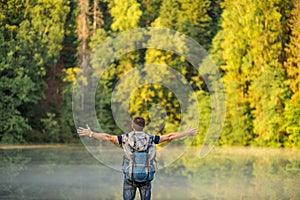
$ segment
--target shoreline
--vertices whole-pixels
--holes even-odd
[[[0,144],[0,150],[3,149],[26,149],[45,148],[68,148],[81,147],[85,147],[85,145],[81,143],[76,144],[78,143],[62,144],[59,143],[55,144]],[[248,146],[215,146],[210,150],[215,151],[221,150],[224,151],[240,150],[244,151],[261,150],[261,151],[268,150],[272,150],[277,151],[279,150],[284,151],[288,150],[289,151],[300,151],[300,148],[286,148],[266,147]],[[204,147],[202,146],[191,146],[186,148],[189,149],[195,149],[199,150]],[[158,151],[164,148],[161,148],[157,147]]]
[[[21,144],[19,145],[0,145],[0,150],[13,149],[34,149],[51,148],[66,148],[83,147],[79,144],[27,144],[21,145]]]

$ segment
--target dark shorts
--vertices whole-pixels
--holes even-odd
[[[143,200],[150,200],[151,198],[151,181],[149,181],[141,183],[136,182],[125,179],[124,178],[123,191],[123,199],[126,200],[134,200],[136,194],[136,190],[138,187],[140,194],[140,199]]]

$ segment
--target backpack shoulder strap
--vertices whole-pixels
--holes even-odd
[[[122,138],[122,145],[125,152],[125,153],[129,152],[127,153],[132,153],[133,151],[132,147],[129,145],[129,133],[126,133]]]
[[[153,135],[149,135],[148,147],[149,146],[153,144],[151,143],[154,143],[155,136]]]

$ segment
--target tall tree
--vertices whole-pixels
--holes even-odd
[[[218,58],[225,73],[224,80],[227,89],[227,118],[223,138],[225,144],[232,143],[247,145],[256,138],[255,143],[262,145],[281,146],[283,141],[280,129],[283,122],[282,114],[284,101],[287,96],[287,91],[284,82],[284,69],[281,63],[282,49],[282,33],[284,28],[281,19],[280,6],[279,1],[250,1],[236,2],[228,0],[223,3],[224,9],[222,16],[222,26],[223,30],[217,34],[214,41],[215,48],[221,48]]]
[[[20,142],[32,139],[31,128],[42,130],[40,118],[47,115],[39,110],[40,106],[37,106],[38,101],[43,97],[46,88],[45,79],[46,69],[54,66],[59,58],[59,52],[62,48],[64,22],[67,11],[68,13],[67,1],[61,0],[50,1],[44,0],[39,1],[26,2],[20,1],[9,1],[5,3],[1,3],[1,7],[7,8],[0,10],[6,12],[2,22],[4,26],[1,26],[3,31],[2,40],[4,40],[2,45],[6,46],[7,53],[3,52],[4,57],[1,63],[5,66],[2,70],[2,74],[1,78],[7,82],[3,86],[10,82],[9,87],[5,86],[3,89],[6,99],[4,105],[8,103],[8,99],[12,105],[13,110],[7,112],[4,121],[6,122],[1,131],[5,138],[4,140],[10,140]],[[22,93],[20,88],[25,89]]]
[[[254,131],[258,137],[257,142],[261,145],[281,146],[283,142],[282,135],[280,131],[283,121],[283,106],[284,100],[287,96],[287,89],[284,83],[284,69],[280,61],[281,51],[282,53],[281,33],[283,28],[281,23],[280,2],[274,0],[267,3],[259,1],[255,2],[255,9],[252,15],[251,25],[249,31],[253,38],[250,42],[250,49],[249,54],[252,58],[253,66],[251,75],[254,79],[249,87],[251,106],[253,108],[254,122]]]
[[[287,77],[286,83],[291,91],[292,94],[290,99],[287,101],[285,111],[284,110],[285,122],[284,127],[287,134],[285,141],[285,146],[291,147],[300,146],[300,124],[299,120],[300,116],[300,0],[294,0],[294,8],[291,13],[291,16],[289,26],[291,30],[290,41],[286,49],[287,59],[285,63],[287,73]]]
[[[98,28],[102,28],[101,27],[103,24],[104,23],[103,19],[103,15],[100,9],[99,4],[97,0],[94,0],[93,5],[93,35],[95,35]]]
[[[32,134],[33,139],[39,137],[43,140],[58,142],[59,134],[57,124],[57,115],[58,113],[54,105],[59,105],[60,89],[56,81],[59,70],[57,63],[60,58],[60,52],[63,48],[62,44],[64,39],[64,24],[69,10],[68,1],[64,0],[56,0],[52,1],[48,0],[38,0],[27,5],[25,15],[25,19],[21,24],[17,37],[22,43],[22,48],[25,50],[23,55],[32,60],[32,63],[28,63],[26,67],[30,68],[31,76],[36,83],[36,90],[37,88],[43,98],[36,107],[25,106],[26,113],[35,116],[30,118],[36,134]],[[36,121],[36,117],[41,119]],[[50,123],[44,123],[45,120]]]
[[[162,3],[162,0],[139,0],[139,1],[141,5],[142,14],[139,25],[141,27],[150,27],[152,22],[159,16],[159,12],[158,12]]]
[[[137,28],[142,12],[140,7],[140,3],[139,3],[135,0],[114,0],[112,1],[108,1],[109,3],[110,12],[113,18],[113,23],[112,21],[111,27],[112,31],[125,31],[133,28]]]
[[[37,103],[37,94],[35,96],[34,83],[27,74],[25,69],[22,66],[23,58],[16,56],[18,51],[20,51],[20,47],[15,39],[18,29],[19,24],[22,22],[25,9],[24,2],[11,0],[13,1],[0,2],[0,16],[1,14],[0,23],[1,57],[0,60],[0,92],[2,97],[0,101],[1,114],[0,131],[0,138],[1,142],[24,142],[24,131],[30,131],[31,128],[28,122],[28,118],[22,113],[20,106],[25,103]],[[21,70],[17,69],[21,67]]]
[[[248,64],[249,57],[247,54],[247,50],[249,46],[247,38],[247,29],[248,24],[251,19],[251,15],[247,11],[253,10],[254,5],[244,1],[240,2],[228,0],[223,3],[222,22],[222,30],[218,32],[214,39],[213,47],[212,51],[218,56],[217,64],[224,72],[223,80],[226,88],[226,106],[227,108],[225,125],[220,143],[235,145],[248,145],[250,140],[252,139],[251,130],[252,129],[251,116],[247,88],[251,80],[249,80],[249,74],[251,70],[251,65]]]
[[[178,0],[180,7],[178,11],[177,21],[176,26],[177,30],[186,34],[190,37],[191,37],[201,44],[207,51],[209,47],[213,36],[210,28],[212,24],[212,18],[209,14],[209,12],[212,8],[211,7],[211,1],[209,0],[196,1],[190,0]]]
[[[104,130],[111,131],[118,134],[120,130],[115,124],[111,110],[111,95],[115,86],[125,73],[137,66],[140,59],[139,52],[131,52],[126,54],[122,55],[114,62],[104,70],[104,72],[100,78],[101,79],[98,85],[96,95],[97,102],[96,103],[97,114],[99,123]],[[92,39],[90,45],[92,48],[96,50],[94,55],[98,56],[97,47],[99,45],[108,37],[114,36],[121,32],[136,28],[138,28],[139,21],[142,14],[141,5],[137,1],[133,0],[128,1],[120,0],[115,0],[113,1],[105,1],[109,10],[110,16],[112,20],[108,29],[104,28],[108,25],[107,24],[103,27],[98,29],[96,35]],[[125,43],[129,48],[134,48],[134,42],[128,42],[134,40],[134,38],[125,39],[122,41],[117,41],[113,44],[114,48],[119,51],[118,46],[123,49]],[[128,96],[121,96],[116,102],[120,104],[124,103],[124,98],[128,99]],[[94,70],[94,76],[99,76],[99,70]],[[123,89],[124,91],[130,89],[129,84],[128,87]],[[111,51],[111,49],[107,49],[107,51]]]
[[[77,74],[76,72],[78,69],[78,58],[77,49],[80,41],[78,40],[77,31],[77,23],[76,23],[78,12],[78,6],[77,1],[73,0],[70,3],[70,10],[66,17],[66,23],[64,24],[65,30],[65,35],[63,43],[63,48],[61,52],[61,56],[60,60],[63,64],[62,74],[60,80],[63,84],[61,92],[61,105],[57,115],[59,119],[58,122],[60,129],[61,134],[60,137],[60,142],[77,142],[78,138],[75,133],[75,128],[72,110],[72,99],[73,85],[76,79],[75,75]]]
[[[159,12],[159,16],[153,22],[151,26],[165,28],[178,31],[191,37],[203,46],[208,49],[210,40],[212,37],[210,30],[212,19],[208,13],[211,8],[210,1],[193,1],[185,0],[171,1],[167,0],[162,2]],[[155,49],[149,49],[146,51],[145,60],[146,64],[156,63],[164,65],[172,68],[182,75],[183,78],[196,90],[201,106],[201,117],[206,118],[210,115],[210,111],[204,108],[209,96],[207,89],[203,80],[203,77],[199,76],[199,72],[181,56],[174,53]],[[181,119],[181,107],[177,95],[164,86],[158,85],[152,86],[143,87],[141,94],[146,98],[149,105],[154,104],[159,104],[167,110],[167,119],[164,131],[176,131]],[[160,71],[160,75],[165,77],[173,77],[170,70]],[[205,134],[205,127],[198,136],[197,143],[201,142]],[[181,46],[185,48],[185,44],[181,41],[177,41],[174,45]],[[162,37],[160,40],[163,48],[166,39]],[[172,83],[176,84],[182,80],[178,80]],[[204,127],[203,122],[206,120],[201,120],[202,127]],[[159,69],[159,65],[157,71],[164,70],[164,68]],[[165,78],[165,82],[167,83],[169,79]],[[190,49],[188,51],[192,52],[194,50]],[[159,80],[159,76],[155,78]]]

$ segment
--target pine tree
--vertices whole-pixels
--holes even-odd
[[[112,31],[125,31],[134,28],[138,27],[138,25],[142,12],[140,8],[140,4],[135,0],[114,0],[112,1],[108,1],[109,3],[110,12],[113,18],[113,23],[112,21],[111,27]]]
[[[247,54],[249,43],[247,36],[248,27],[251,15],[246,11],[252,11],[254,6],[255,5],[248,2],[239,2],[227,0],[223,3],[222,24],[222,30],[218,32],[214,39],[213,47],[214,57],[218,56],[217,64],[224,72],[223,80],[226,88],[226,104],[227,109],[226,114],[226,120],[222,136],[220,142],[221,144],[238,145],[249,145],[249,143],[252,138],[252,126],[251,119],[252,117],[250,112],[248,92],[248,86],[250,82],[249,75],[252,66],[248,63],[250,58]]]
[[[25,5],[20,1],[9,1],[0,3],[1,12],[0,25],[0,42],[1,46],[0,51],[1,55],[0,62],[0,92],[1,96],[0,105],[1,110],[0,135],[0,141],[5,143],[20,142],[24,142],[24,131],[30,131],[31,128],[28,122],[28,118],[26,118],[20,109],[20,106],[25,103],[36,103],[36,96],[33,89],[34,83],[28,76],[22,64],[23,59],[16,56],[20,48],[15,38],[17,33],[19,24],[22,22],[25,9]],[[21,68],[21,70],[17,69]]]
[[[283,121],[282,115],[283,111],[283,103],[287,96],[287,91],[284,82],[284,69],[281,63],[282,49],[282,45],[281,36],[284,28],[281,19],[280,7],[277,1],[270,1],[266,2],[256,1],[237,2],[231,1],[225,1],[223,14],[222,31],[218,33],[215,39],[215,49],[222,47],[217,56],[219,62],[223,64],[221,68],[225,71],[224,80],[227,90],[227,119],[222,140],[225,144],[238,144],[249,145],[250,141],[260,145],[281,146],[283,141],[283,136],[280,131]]]
[[[207,50],[209,50],[210,45],[212,37],[211,27],[212,23],[212,19],[208,12],[211,10],[211,4],[210,0],[195,1],[191,0],[178,0],[180,7],[178,11],[176,26],[176,30],[184,33],[198,42]]]
[[[61,52],[60,62],[64,63],[63,64],[63,68],[62,73],[60,80],[63,84],[61,94],[61,106],[58,114],[58,118],[60,129],[61,135],[60,142],[79,142],[78,138],[76,134],[74,134],[76,128],[74,122],[72,110],[72,95],[74,83],[76,80],[75,74],[78,69],[78,63],[77,50],[79,42],[77,34],[77,25],[76,23],[78,11],[77,2],[72,0],[70,3],[70,13],[69,11],[66,18],[65,29],[65,35],[63,45],[63,49]]]
[[[257,141],[259,145],[281,146],[283,141],[282,135],[280,131],[283,121],[283,102],[287,95],[287,89],[284,84],[284,69],[280,61],[280,57],[282,49],[281,39],[280,36],[282,31],[281,16],[280,9],[277,1],[269,1],[268,3],[257,1],[251,22],[251,29],[249,29],[249,34],[251,34],[253,39],[249,41],[251,49],[249,53],[252,59],[253,65],[251,76],[254,78],[249,88],[249,93],[251,93],[251,107],[253,108],[254,122],[254,131],[258,137]]]
[[[288,79],[287,79],[286,83],[291,91],[292,94],[290,99],[287,101],[286,106],[284,111],[285,121],[284,127],[287,134],[285,141],[285,146],[290,147],[300,147],[300,125],[299,121],[300,115],[300,59],[300,0],[294,0],[294,8],[291,13],[291,16],[289,26],[291,30],[290,41],[286,49],[287,59],[285,63],[287,74]]]
[[[140,3],[141,3],[142,17],[141,15],[139,26],[142,27],[150,27],[154,20],[159,16],[159,12],[158,12],[162,3],[162,0],[141,0]]]

